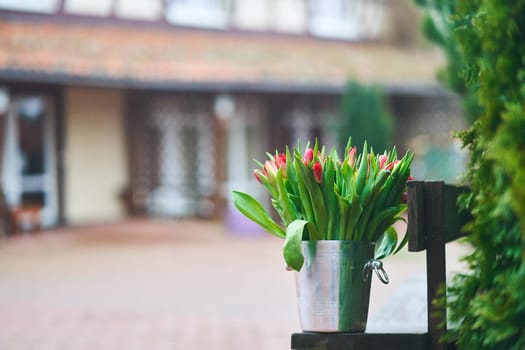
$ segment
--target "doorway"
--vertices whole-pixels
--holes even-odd
[[[6,117],[3,144],[2,186],[4,190],[6,204],[9,210],[28,206],[41,208],[41,227],[48,227],[56,225],[59,211],[58,200],[57,167],[55,116],[56,104],[52,96],[44,94],[33,94],[29,95],[13,95]]]

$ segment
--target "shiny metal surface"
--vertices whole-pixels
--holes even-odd
[[[365,331],[368,313],[371,279],[371,274],[364,276],[363,271],[368,262],[373,260],[375,243],[371,242],[355,241],[328,241],[302,241],[303,254],[305,258],[305,262],[300,272],[296,272],[296,281],[300,320],[303,331],[324,332],[361,332]]]
[[[389,284],[389,278],[387,272],[384,270],[382,261],[373,259],[367,262],[363,269],[363,278],[367,278],[369,274],[373,271],[375,272],[379,280],[384,284]]]

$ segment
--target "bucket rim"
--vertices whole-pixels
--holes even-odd
[[[362,240],[303,240],[301,245],[356,245],[371,245],[375,246],[376,242],[374,241]]]

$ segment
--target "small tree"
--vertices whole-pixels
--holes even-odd
[[[393,126],[393,118],[386,105],[381,91],[378,87],[372,86],[364,86],[356,82],[349,82],[341,99],[340,115],[335,126],[338,149],[343,150],[350,135],[353,144],[362,146],[365,140],[378,152],[391,148],[392,144]]]

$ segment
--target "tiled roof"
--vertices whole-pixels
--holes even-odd
[[[276,84],[304,86],[340,86],[351,77],[366,82],[391,83],[415,82],[420,83],[433,83],[436,70],[444,61],[441,55],[434,50],[404,49],[384,44],[374,44],[319,40],[314,38],[225,32],[216,32],[182,29],[135,27],[44,22],[2,21],[0,25],[0,77],[23,77],[30,80],[34,77],[44,77],[48,80],[70,83],[99,79],[108,83],[119,82],[132,85],[151,84],[166,86],[181,84]]]

